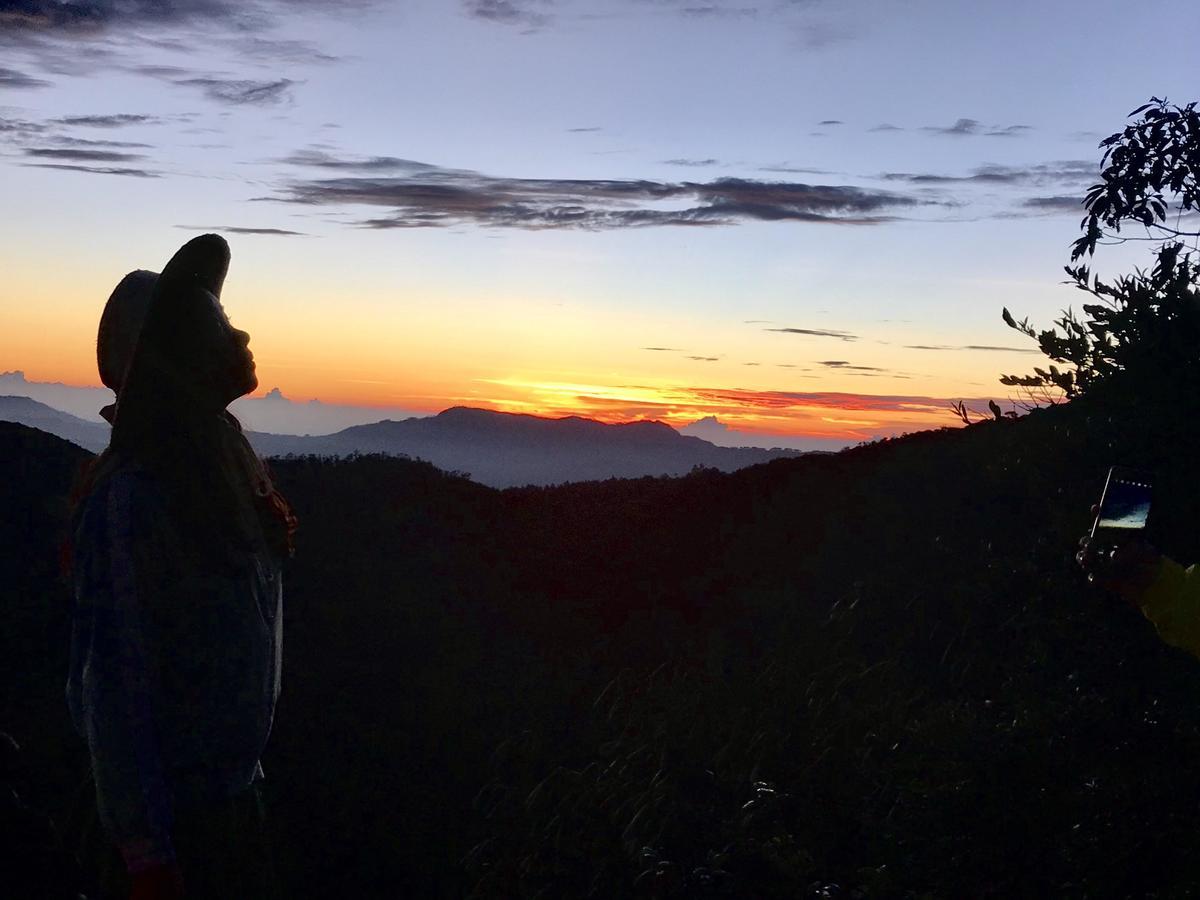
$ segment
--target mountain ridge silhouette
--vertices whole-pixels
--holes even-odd
[[[731,471],[777,458],[790,458],[823,451],[721,447],[697,437],[682,434],[659,420],[609,424],[579,416],[555,418],[458,406],[429,417],[415,417],[351,426],[329,435],[301,436],[246,431],[250,443],[264,456],[313,455],[345,456],[364,453],[381,453],[425,460],[446,471],[463,473],[483,484],[496,488],[663,475],[683,475],[697,467]],[[55,434],[96,453],[108,445],[108,425],[87,421],[26,397],[0,397],[0,421],[14,421]]]

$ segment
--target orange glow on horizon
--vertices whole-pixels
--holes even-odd
[[[857,382],[834,368],[827,373],[783,362],[798,357],[780,355],[759,364],[713,364],[662,352],[651,353],[625,336],[632,329],[664,331],[671,325],[582,314],[555,324],[530,327],[519,309],[497,320],[484,315],[442,318],[437,304],[404,313],[386,308],[371,329],[355,318],[321,318],[319,326],[298,317],[273,319],[262,305],[251,306],[234,321],[251,332],[260,381],[256,397],[278,387],[289,400],[379,409],[381,418],[434,413],[456,405],[549,417],[581,416],[608,423],[656,420],[678,428],[715,416],[725,427],[764,437],[817,438],[855,443],[880,436],[957,425],[947,400],[929,396],[951,390],[942,383],[965,383],[960,374],[948,369],[908,382],[877,377],[875,383],[898,392],[920,387],[912,396],[856,393]],[[30,381],[100,387],[95,367],[95,302],[80,316],[74,291],[59,293],[31,279],[19,286],[41,303],[7,305],[0,313],[0,370],[23,370]],[[680,343],[692,347],[716,345],[705,323],[688,322],[696,332]],[[869,361],[900,368],[881,352]],[[748,346],[732,358],[755,356]]]
[[[548,417],[581,416],[609,423],[656,420],[678,428],[712,415],[731,428],[765,436],[806,437],[859,441],[882,435],[954,425],[954,420],[946,402],[935,398],[824,392],[794,392],[708,389],[673,385],[605,385],[511,379],[480,379],[494,388],[490,396],[461,396],[452,398],[459,404]],[[859,415],[845,418],[828,413],[852,411]]]

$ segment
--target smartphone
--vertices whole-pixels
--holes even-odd
[[[1118,541],[1127,539],[1143,532],[1149,518],[1152,494],[1152,480],[1149,474],[1138,470],[1114,466],[1109,471],[1091,534],[1093,540]]]

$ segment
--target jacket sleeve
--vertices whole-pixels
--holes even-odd
[[[92,545],[82,577],[76,578],[76,606],[71,663],[72,681],[67,690],[76,724],[88,743],[101,822],[132,873],[172,860],[170,796],[154,715],[160,700],[152,650],[148,642],[145,612],[147,581],[140,561],[155,526],[152,504],[137,476],[119,472],[110,479],[93,512]]]
[[[1139,600],[1143,614],[1152,622],[1164,642],[1187,651],[1200,658],[1200,566],[1194,565],[1186,569],[1174,561],[1164,557],[1156,577]]]

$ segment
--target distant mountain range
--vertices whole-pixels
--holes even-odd
[[[443,470],[465,473],[478,482],[498,488],[656,475],[682,475],[699,466],[731,471],[777,458],[805,455],[797,450],[719,447],[698,437],[685,436],[660,421],[611,425],[580,417],[553,419],[456,406],[431,417],[390,420],[350,427],[327,436],[299,436],[246,432],[254,448],[264,456],[316,454],[341,456],[356,453],[382,453],[426,460]],[[26,397],[0,396],[0,421],[12,421],[49,432],[96,453],[107,446],[109,431],[107,424],[89,422]]]
[[[93,452],[99,452],[107,446],[111,427],[105,422],[92,422],[51,407],[43,403],[25,396],[0,396],[0,421],[14,422],[38,429],[60,437]]]

